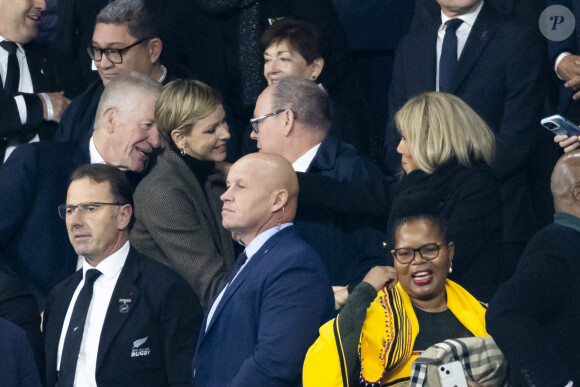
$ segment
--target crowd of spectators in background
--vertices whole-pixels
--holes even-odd
[[[580,239],[580,138],[573,130],[555,135],[541,126],[541,118],[559,114],[580,124],[580,5],[575,0],[290,0],[0,0],[0,349],[8,360],[0,366],[2,386],[190,385],[213,386],[437,385],[437,368],[455,360],[463,364],[467,385],[571,386],[580,382],[577,327],[580,323],[580,259],[574,246]],[[544,31],[567,27],[570,31],[558,40]]]

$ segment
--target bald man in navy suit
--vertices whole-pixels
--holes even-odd
[[[292,223],[297,207],[298,181],[290,163],[280,156],[262,153],[245,156],[233,165],[227,177],[228,190],[220,197],[224,203],[222,214],[224,227],[232,232],[234,238],[247,247],[236,263],[236,267],[225,287],[215,300],[203,324],[194,363],[194,383],[198,386],[288,386],[300,384],[302,366],[307,350],[316,338],[319,326],[329,319],[333,311],[334,303],[330,282],[319,256],[296,232]]]

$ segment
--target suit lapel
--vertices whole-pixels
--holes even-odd
[[[205,338],[219,317],[220,314],[224,308],[251,272],[279,241],[279,236],[284,233],[288,232],[294,227],[287,227],[287,228],[277,233],[268,239],[264,244],[252,257],[243,269],[233,281],[233,282],[229,284],[220,302],[215,310],[210,323],[206,330],[206,333],[202,339]]]
[[[26,59],[33,85],[34,92],[47,91],[47,69],[45,68],[47,63],[47,58],[43,57],[43,56],[37,48],[33,46],[25,46]]]
[[[438,29],[441,22],[439,17],[430,24],[425,25],[417,34],[416,38],[411,41],[411,46],[404,49],[409,53],[409,60],[406,64],[405,81],[412,86],[407,89],[413,94],[407,96],[411,98],[423,92],[435,90],[436,82],[436,65],[437,59],[436,50]]]
[[[71,300],[75,291],[83,277],[82,270],[78,270],[74,275],[69,278],[63,288],[62,292],[54,296],[54,303],[49,304],[48,314],[45,335],[45,346],[47,350],[47,366],[51,374],[56,371],[58,352],[58,348],[66,314],[70,305]]]
[[[329,134],[323,141],[320,146],[307,171],[307,173],[314,173],[318,171],[322,171],[329,170],[333,168],[335,164],[338,147],[338,140],[334,136]]]
[[[126,322],[133,312],[139,301],[140,293],[139,289],[135,283],[140,274],[138,258],[136,251],[132,246],[124,266],[120,274],[109,304],[103,326],[98,350],[96,371],[98,372],[111,345]]]
[[[484,4],[472,28],[458,62],[457,69],[451,81],[450,89],[450,93],[455,93],[463,81],[470,72],[482,53],[487,44],[491,40],[496,29],[494,18],[491,10],[487,4]]]

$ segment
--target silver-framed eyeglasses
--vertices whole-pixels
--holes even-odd
[[[84,203],[80,203],[76,205],[70,205],[64,204],[58,206],[58,211],[59,215],[62,219],[66,219],[67,216],[71,216],[77,208],[82,216],[95,214],[98,211],[100,207],[106,205],[117,206],[121,206],[127,203],[115,203],[93,202],[86,202]]]
[[[430,243],[423,245],[416,249],[407,247],[390,250],[392,255],[399,263],[404,264],[410,264],[414,259],[417,252],[419,253],[422,258],[428,261],[432,260],[437,258],[439,253],[441,244],[439,243]]]
[[[259,133],[259,123],[265,119],[279,114],[287,110],[288,109],[282,109],[265,115],[250,119],[250,123],[254,132],[257,134]]]
[[[100,62],[104,53],[109,61],[115,64],[123,64],[123,54],[132,48],[148,40],[152,39],[151,37],[147,37],[136,42],[124,48],[117,49],[109,48],[103,49],[95,47],[90,43],[87,47],[87,51],[90,58],[96,62]]]

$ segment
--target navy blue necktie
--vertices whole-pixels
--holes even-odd
[[[93,286],[95,281],[102,273],[96,269],[88,269],[85,274],[85,282],[76,300],[64,341],[58,377],[58,387],[73,387],[80,348],[83,336],[84,327],[93,292]]]
[[[457,18],[446,21],[445,37],[443,41],[439,65],[439,91],[446,92],[450,92],[451,81],[456,69],[458,60],[457,52],[458,50],[458,45],[456,31],[463,21]]]
[[[16,54],[18,47],[16,43],[8,41],[2,41],[0,44],[1,47],[9,53],[8,58],[6,75],[6,79],[4,85],[4,94],[16,94],[18,90],[20,78],[20,74],[19,65]]]
[[[233,269],[231,273],[229,278],[228,283],[231,282],[239,270],[244,264],[247,260],[247,256],[245,250],[237,257],[237,258]]]

